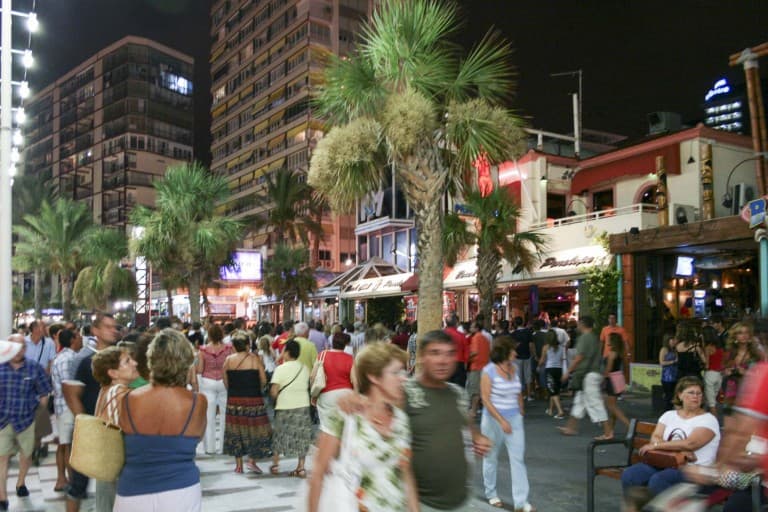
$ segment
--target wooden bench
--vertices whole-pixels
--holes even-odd
[[[632,418],[625,439],[595,440],[588,445],[587,476],[587,512],[594,512],[594,485],[596,476],[604,476],[616,480],[620,480],[624,469],[640,461],[638,449],[649,442],[650,438],[656,427],[656,423],[642,422]],[[596,449],[611,445],[624,445],[626,452],[626,463],[607,465],[595,465]]]

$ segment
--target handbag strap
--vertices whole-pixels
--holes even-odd
[[[119,385],[116,385],[109,388],[106,397],[105,402],[99,410],[95,411],[95,416],[99,417],[106,409],[107,413],[107,423],[116,426],[118,425],[119,420],[116,409],[112,409],[112,413],[110,413],[110,406],[115,405],[116,407],[115,401],[118,396],[118,392],[123,387]]]
[[[276,395],[276,399],[282,391],[291,385],[298,377],[300,375],[303,368],[300,367],[299,371],[297,373],[286,385],[281,387]]]

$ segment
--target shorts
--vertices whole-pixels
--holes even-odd
[[[56,416],[56,421],[59,440],[59,444],[64,445],[72,444],[72,440],[74,425],[74,415],[67,409],[61,414]]]
[[[531,359],[530,358],[526,359],[518,359],[515,361],[517,365],[519,378],[524,387],[527,387],[532,381],[532,374]]]
[[[35,439],[34,435],[35,431],[34,421],[31,425],[21,432],[17,433],[11,424],[6,425],[0,432],[0,456],[4,456],[11,455],[18,452],[27,457],[31,457],[34,449]]]
[[[551,367],[553,368],[546,368],[546,387],[548,392],[550,396],[559,396],[561,388],[562,372],[562,368]]]
[[[466,390],[470,398],[476,396],[480,396],[480,385],[482,370],[474,370],[469,372],[467,380]]]

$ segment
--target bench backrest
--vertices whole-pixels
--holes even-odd
[[[657,423],[645,422],[634,420],[628,433],[631,448],[629,452],[629,457],[628,464],[631,465],[640,462],[641,459],[638,453],[639,448],[650,442],[651,437],[656,428]]]

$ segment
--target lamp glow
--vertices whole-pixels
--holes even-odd
[[[39,22],[36,13],[33,12],[28,14],[27,21],[27,28],[31,33],[35,33],[39,28]]]
[[[14,145],[19,146],[23,144],[23,138],[21,130],[15,130],[12,137],[12,141]]]
[[[15,118],[16,123],[20,125],[23,124],[26,120],[26,116],[23,108],[19,107],[16,111]]]
[[[19,90],[19,94],[22,99],[25,99],[29,97],[30,93],[29,85],[27,81],[23,81],[20,83]]]
[[[12,147],[10,155],[11,162],[12,164],[16,164],[20,159],[20,155],[19,150],[17,147]]]
[[[31,68],[34,64],[34,58],[32,54],[31,50],[27,49],[23,53],[21,61],[23,66],[26,68]]]

